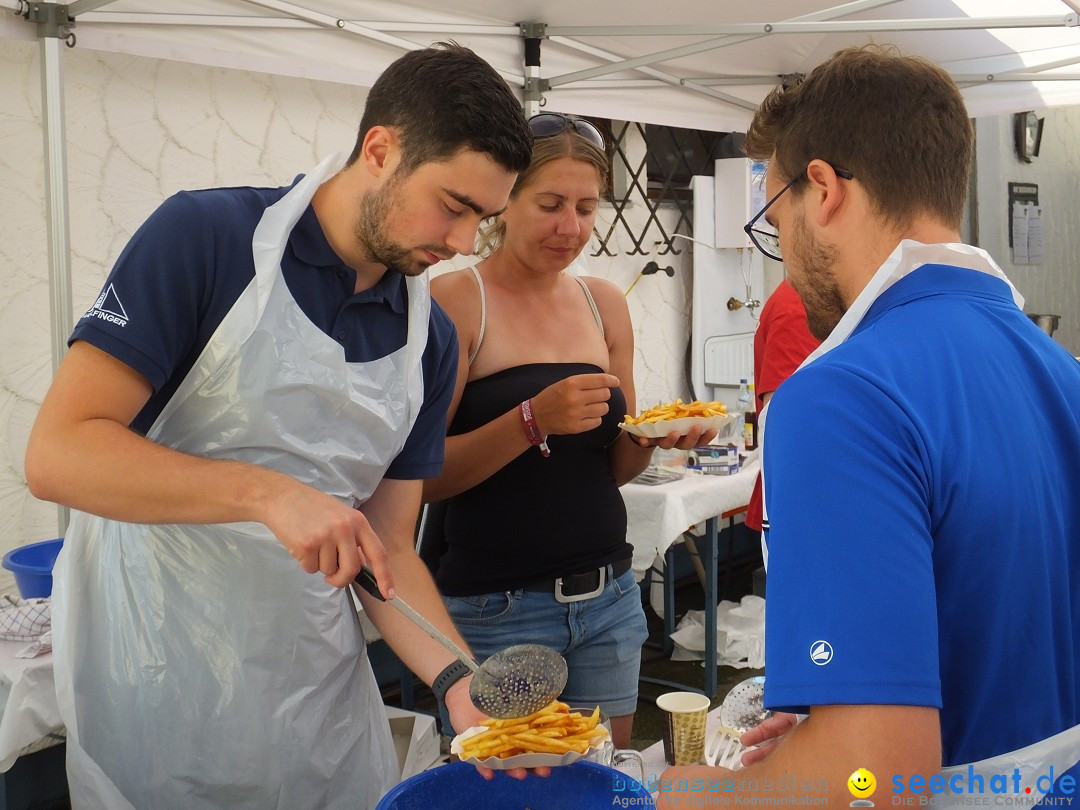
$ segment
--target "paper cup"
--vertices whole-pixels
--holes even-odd
[[[656,705],[665,712],[664,747],[666,762],[671,765],[693,765],[700,764],[704,758],[705,737],[707,716],[710,703],[709,698],[701,694],[690,692],[673,692],[664,694],[657,698]]]

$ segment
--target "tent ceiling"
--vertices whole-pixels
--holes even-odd
[[[806,72],[841,46],[869,41],[888,42],[941,63],[959,78],[973,117],[1080,102],[1080,33],[1078,0],[858,0],[841,5],[829,0],[764,0],[743,4],[690,0],[659,6],[652,0],[457,0],[452,4],[418,0],[294,0],[78,0],[70,5],[77,46],[368,86],[386,64],[406,49],[450,37],[479,51],[516,87],[524,86],[521,21],[543,23],[541,79],[548,109],[722,131],[745,128],[750,112],[781,75]],[[36,26],[7,14],[0,24],[0,37],[34,38]],[[29,6],[18,0],[1,0],[19,15]]]

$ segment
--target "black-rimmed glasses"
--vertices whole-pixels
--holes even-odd
[[[534,138],[544,138],[556,136],[571,128],[602,151],[606,151],[606,144],[603,134],[595,125],[586,119],[545,112],[531,116],[527,121]]]
[[[779,241],[779,236],[776,228],[762,218],[775,202],[794,185],[807,177],[805,168],[784,186],[777,194],[773,196],[757,214],[744,226],[744,230],[756,248],[764,255],[776,261],[783,261]],[[847,180],[853,179],[854,175],[850,172],[839,169],[829,164],[840,178]],[[763,225],[757,225],[758,221],[763,219]]]

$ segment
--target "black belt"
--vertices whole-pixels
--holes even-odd
[[[579,601],[597,596],[604,590],[607,578],[616,579],[631,568],[631,559],[623,559],[604,567],[577,574],[552,579],[540,580],[523,585],[522,590],[554,593],[557,601],[564,602]]]

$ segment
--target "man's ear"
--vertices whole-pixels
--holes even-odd
[[[382,126],[375,126],[368,131],[363,139],[360,159],[372,175],[378,177],[395,169],[400,157],[400,142],[396,132],[389,128]]]
[[[817,210],[814,215],[816,223],[820,226],[828,225],[846,199],[847,191],[842,180],[836,173],[832,166],[823,160],[815,159],[808,164],[807,175],[809,187],[804,194],[813,195],[812,199],[817,203]]]

